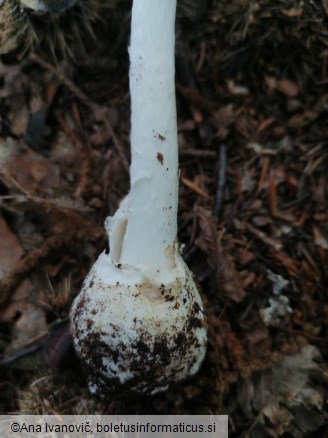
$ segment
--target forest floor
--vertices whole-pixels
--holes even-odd
[[[211,0],[200,17],[177,19],[176,77],[180,158],[179,239],[185,245],[184,258],[195,274],[205,305],[209,327],[209,344],[205,360],[197,376],[151,398],[110,398],[103,402],[89,397],[85,373],[71,349],[68,321],[70,306],[92,264],[107,245],[103,224],[106,216],[113,214],[129,188],[129,149],[130,107],[128,85],[128,51],[130,16],[127,2],[108,12],[107,22],[96,26],[96,41],[86,44],[87,56],[75,51],[75,60],[55,61],[40,49],[21,58],[3,57],[0,68],[0,413],[206,414],[229,414],[230,437],[324,437],[328,422],[328,207],[328,28],[325,2],[311,2],[311,7],[295,1]]]

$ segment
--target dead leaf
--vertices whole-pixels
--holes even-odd
[[[270,91],[275,90],[277,87],[277,79],[274,77],[269,76],[265,76],[265,78],[264,79],[267,86]]]
[[[228,247],[232,244],[228,237],[223,241],[217,230],[216,219],[210,211],[199,207],[197,209],[197,217],[198,217],[201,230],[200,236],[195,241],[196,245],[204,251],[207,255],[208,264],[215,276],[215,282],[223,291],[226,296],[234,302],[241,302],[245,296],[245,292],[242,287],[238,272],[235,267],[234,260]]]
[[[0,99],[7,98],[12,96],[16,96],[23,93],[23,91],[26,86],[28,82],[28,78],[22,71],[25,64],[24,62],[18,64],[12,65],[4,65],[0,60],[0,77],[3,82],[3,84],[0,89]]]
[[[25,141],[30,147],[38,152],[43,153],[49,148],[49,137],[51,133],[51,130],[47,122],[47,118],[48,106],[43,106],[30,117],[25,134],[24,139]]]
[[[328,250],[328,238],[325,237],[319,228],[320,227],[313,226],[315,241],[314,239],[314,243],[320,247],[324,250]]]
[[[227,83],[227,87],[229,92],[233,95],[241,96],[245,96],[249,94],[249,89],[246,87],[241,85],[235,84],[236,83],[232,80],[228,80]]]
[[[320,390],[320,386],[313,383],[313,375],[320,376],[323,385],[322,364],[322,358],[317,348],[311,345],[306,345],[298,353],[286,355],[280,363],[275,364],[269,369],[253,374],[252,378],[244,382],[238,389],[238,404],[245,413],[249,415],[254,411],[258,413],[257,421],[261,424],[265,424],[269,420],[276,433],[280,436],[288,430],[296,429],[304,431],[314,431],[324,422],[324,416],[319,412],[323,410],[325,400],[324,393]],[[303,419],[299,414],[301,410],[304,414]],[[299,437],[304,435],[293,435],[292,436]]]
[[[216,120],[220,127],[227,127],[231,125],[234,122],[236,115],[233,104],[229,102],[229,104],[221,108],[215,112],[214,116]]]
[[[17,142],[11,139],[6,139],[5,143],[0,143],[0,174],[2,169],[20,189],[24,193],[33,194],[37,192],[53,196],[55,192],[63,188],[63,181],[60,180],[60,172],[59,167],[52,163],[41,155],[36,153],[30,149],[25,149]]]
[[[291,98],[296,97],[299,93],[299,87],[296,82],[286,78],[278,80],[277,78],[270,76],[266,76],[265,78],[265,82],[267,86],[270,91],[277,90],[279,91],[287,97]]]
[[[299,87],[296,82],[293,81],[288,79],[281,79],[283,80],[278,80],[276,85],[278,90],[287,97],[291,98],[296,97],[299,93]]]
[[[30,345],[34,340],[39,339],[47,334],[48,330],[45,314],[44,310],[39,306],[23,301],[18,305],[16,305],[18,311],[20,315],[13,325],[12,330],[12,340],[5,351],[4,357],[8,357],[23,349],[28,345]],[[15,368],[24,369],[36,369],[39,363],[35,361],[33,356],[28,356],[15,363]]]
[[[293,7],[289,9],[281,9],[281,13],[286,16],[292,18],[301,16],[303,12],[303,9],[301,8]]]
[[[0,261],[1,259],[0,268],[0,280],[4,279],[8,274],[14,272],[17,264],[24,254],[24,252],[17,238],[10,229],[2,216],[0,214]],[[29,294],[29,281],[23,281],[10,298],[16,302],[14,307],[9,307],[1,311],[0,315],[0,319],[2,322],[9,321],[13,318],[17,310],[17,302],[26,299]]]
[[[217,244],[217,230],[216,221],[213,215],[210,211],[205,209],[201,207],[197,207],[197,215],[199,223],[201,229],[201,233],[195,242],[198,247],[207,254],[209,266],[213,271],[217,271],[218,268],[219,252]]]
[[[19,137],[23,136],[26,130],[26,128],[28,124],[29,115],[29,111],[25,103],[25,99],[22,99],[22,104],[13,111],[10,114],[11,128],[11,132],[14,136]]]
[[[236,255],[237,257],[238,262],[243,266],[247,266],[248,265],[256,259],[256,255],[254,253],[243,248],[238,248]]]

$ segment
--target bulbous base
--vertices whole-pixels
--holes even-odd
[[[100,395],[116,390],[149,394],[153,394],[167,389],[169,384],[180,381],[193,375],[197,372],[206,352],[207,333],[205,317],[200,296],[194,282],[190,271],[177,250],[175,255],[176,263],[174,268],[168,271],[156,273],[156,278],[145,278],[144,274],[132,269],[115,266],[108,255],[102,253],[86,279],[81,292],[74,302],[71,310],[72,330],[76,351],[92,373],[90,388],[92,393]]]

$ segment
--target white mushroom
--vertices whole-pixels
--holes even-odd
[[[132,108],[131,133],[132,162],[131,167],[131,189],[114,216],[107,219],[105,224],[109,238],[110,252],[101,254],[85,281],[82,290],[74,302],[71,313],[73,335],[76,351],[91,371],[90,388],[93,393],[104,394],[117,388],[130,391],[153,394],[166,389],[170,383],[179,381],[196,374],[205,355],[207,336],[206,322],[201,299],[191,272],[182,259],[177,242],[178,157],[174,72],[174,53],[176,0],[133,0],[130,54],[130,87]]]

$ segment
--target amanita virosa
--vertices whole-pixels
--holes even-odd
[[[131,189],[114,216],[107,218],[105,225],[109,236],[109,254],[102,252],[85,281],[82,290],[73,303],[71,314],[73,335],[76,351],[90,370],[90,389],[93,393],[104,394],[117,388],[134,392],[153,394],[166,389],[170,383],[179,381],[196,374],[205,355],[207,336],[206,322],[202,302],[191,273],[182,258],[177,241],[178,169],[178,155],[174,71],[174,56],[176,0],[133,0],[130,54],[130,85],[132,112],[131,145],[132,152],[131,175]]]

